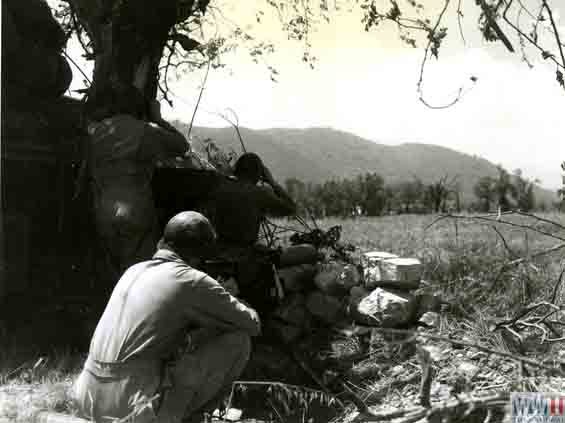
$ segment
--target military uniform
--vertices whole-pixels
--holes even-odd
[[[133,419],[137,422],[155,421],[173,423],[199,409],[239,376],[248,360],[250,351],[250,337],[259,334],[260,324],[256,313],[227,292],[220,284],[207,275],[189,266],[174,252],[164,249],[157,251],[153,259],[135,265],[128,269],[116,286],[92,338],[89,355],[82,372],[75,384],[74,391],[82,416],[100,423],[127,416],[136,408],[133,403],[137,400],[149,405]]]

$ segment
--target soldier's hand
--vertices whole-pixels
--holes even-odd
[[[235,278],[231,277],[225,280],[221,279],[219,279],[219,283],[222,285],[225,290],[229,292],[232,296],[236,296],[240,293],[239,288],[235,279]]]
[[[270,170],[264,164],[263,166],[263,175],[265,182],[269,184],[269,185],[273,185],[274,183],[274,179]]]
[[[259,329],[259,333],[261,333],[262,329],[261,320],[256,310],[252,308],[250,308],[250,311],[252,316],[252,320],[256,322],[258,326]]]

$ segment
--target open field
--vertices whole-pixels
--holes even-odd
[[[563,317],[560,310],[553,312],[550,326],[521,327],[517,338],[509,331],[492,329],[494,324],[512,317],[532,303],[547,301],[560,306],[563,302],[563,291],[556,284],[562,274],[563,250],[532,257],[565,241],[565,215],[539,215],[543,220],[525,216],[502,216],[500,222],[482,221],[473,216],[457,219],[446,218],[438,221],[437,216],[407,215],[339,220],[326,219],[316,222],[321,228],[342,225],[342,240],[358,246],[360,251],[389,251],[405,257],[418,257],[426,264],[422,291],[440,295],[446,305],[434,334],[458,340],[466,345],[458,346],[438,340],[426,343],[440,351],[434,360],[435,375],[431,391],[432,402],[448,398],[459,392],[482,394],[517,391],[565,391],[565,380],[559,372],[550,372],[523,364],[518,360],[478,350],[474,345],[519,357],[525,356],[549,366],[552,360],[562,360]],[[33,421],[33,412],[42,409],[73,412],[67,391],[79,368],[83,355],[54,347],[50,351],[30,348],[18,334],[7,334],[8,344],[2,343],[0,354],[0,421]],[[352,359],[362,348],[354,335],[334,351],[338,359],[353,360],[344,380],[369,406],[410,406],[417,402],[421,370],[416,357],[401,345],[387,344],[372,347],[372,354]],[[342,419],[352,415],[350,407],[341,413]],[[278,225],[295,226],[295,222],[280,220]],[[518,263],[514,261],[524,257],[531,257]],[[46,357],[44,361],[37,363],[39,357]]]

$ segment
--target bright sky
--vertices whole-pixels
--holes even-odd
[[[451,100],[461,86],[467,94],[453,107],[443,110],[430,110],[419,101],[416,89],[423,49],[413,49],[398,42],[397,31],[389,26],[367,34],[363,31],[357,14],[337,13],[331,24],[322,26],[312,37],[313,52],[319,59],[314,71],[301,62],[301,44],[286,41],[275,20],[270,20],[255,29],[257,35],[277,42],[277,52],[267,59],[280,72],[279,83],[272,82],[264,66],[253,64],[244,50],[224,58],[230,70],[211,71],[194,125],[225,126],[225,122],[215,114],[231,107],[237,112],[241,126],[253,128],[288,127],[330,127],[350,132],[381,143],[421,142],[441,145],[483,157],[510,170],[521,168],[528,177],[540,179],[543,186],[553,189],[561,185],[560,163],[565,160],[565,144],[562,140],[565,129],[565,93],[555,81],[555,68],[541,61],[537,52],[529,56],[536,66],[531,70],[521,61],[519,52],[511,56],[501,46],[481,41],[476,30],[475,1],[468,1],[463,28],[467,42],[464,46],[455,24],[452,28],[439,60],[430,61],[425,73],[424,88],[426,98],[430,103],[443,104]],[[163,102],[164,117],[190,121],[204,72],[186,75],[171,84],[174,105],[172,109]],[[253,4],[265,4],[260,0],[248,4],[224,8],[225,15],[236,22],[252,23],[254,19]],[[71,43],[68,53],[80,62],[78,48]],[[80,86],[83,78],[76,72],[72,89]],[[443,4],[441,0],[426,0],[426,7]],[[478,80],[474,87],[469,76],[476,76]],[[513,39],[514,47],[519,50],[518,41]]]

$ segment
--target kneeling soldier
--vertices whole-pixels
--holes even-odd
[[[260,334],[260,322],[256,312],[233,297],[215,280],[197,269],[216,238],[214,230],[205,216],[195,212],[183,212],[172,218],[167,224],[157,252],[152,259],[132,266],[123,275],[114,290],[92,338],[89,354],[81,374],[75,384],[74,391],[82,416],[98,423],[131,416],[134,422],[157,421],[167,423],[178,422],[197,412],[214,409],[217,402],[243,370],[249,358],[251,337]]]

